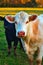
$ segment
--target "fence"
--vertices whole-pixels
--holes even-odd
[[[43,8],[0,8],[0,16],[4,16],[8,14],[14,15],[18,12],[21,11],[27,11],[27,12],[36,10],[36,12],[39,11],[43,11]]]

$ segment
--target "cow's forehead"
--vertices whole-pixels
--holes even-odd
[[[22,11],[18,13],[15,15],[15,20],[18,22],[23,21],[21,22],[26,22],[28,19],[28,14],[25,12]]]

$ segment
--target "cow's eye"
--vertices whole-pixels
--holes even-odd
[[[28,22],[27,20],[26,25]]]
[[[16,20],[15,23],[16,24],[17,24]]]

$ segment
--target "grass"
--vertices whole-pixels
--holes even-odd
[[[27,55],[26,56],[25,52],[23,52],[20,48],[19,43],[18,45],[16,53],[17,51],[17,57],[14,56],[13,43],[12,46],[11,54],[8,58],[7,53],[7,44],[5,36],[5,34],[4,30],[5,32],[4,27],[4,22],[2,21],[0,21],[0,65],[29,65],[29,61]],[[40,11],[34,11],[34,13],[38,13],[39,14],[43,13],[42,11],[38,12]],[[36,63],[35,61],[34,64]],[[28,12],[27,10],[26,12]],[[43,61],[42,64],[43,65]]]
[[[4,22],[2,21],[0,21],[0,65],[28,65],[28,59],[25,53],[21,50],[20,49],[19,45],[18,43],[17,52],[17,57],[14,56],[13,44],[12,43],[12,48],[10,57],[7,57],[7,44],[4,31]],[[26,60],[26,58],[27,58],[27,59]]]

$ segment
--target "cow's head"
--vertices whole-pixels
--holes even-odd
[[[32,21],[36,19],[38,17],[35,15],[29,15],[26,13],[22,11],[23,12],[18,12],[20,13],[16,14],[15,19],[15,24],[16,32],[16,36],[21,37],[26,37],[28,32],[29,28],[30,21]]]
[[[21,37],[25,37],[27,34],[27,28],[29,21],[29,15],[26,13],[22,11],[18,13],[17,13],[15,17],[15,24],[16,32],[16,36]]]

